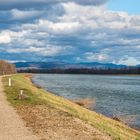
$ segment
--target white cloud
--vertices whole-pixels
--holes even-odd
[[[31,10],[27,11],[15,9],[11,10],[12,19],[17,20],[23,20],[32,19],[36,17],[38,17],[44,14],[44,11],[36,10]]]
[[[94,53],[89,52],[85,54],[86,56],[86,60],[89,61],[93,62],[96,61],[100,61],[100,62],[104,61],[108,59],[108,55],[106,54],[98,53],[100,54]]]
[[[61,16],[55,17],[55,21],[52,21],[48,19],[40,19],[34,23],[23,24],[21,28],[25,30],[29,29],[47,32],[53,34],[72,34],[77,33],[81,34],[81,32],[87,33],[87,34],[86,38],[90,34],[96,36],[99,34],[105,33],[107,37],[111,32],[111,35],[113,31],[116,35],[118,34],[125,33],[134,31],[135,32],[140,32],[140,27],[138,23],[139,16],[130,16],[125,12],[113,12],[106,9],[105,6],[96,7],[88,6],[87,7],[83,6],[73,3],[66,3],[62,5],[65,11],[65,14]],[[135,20],[135,25],[134,23]]]
[[[8,32],[4,32],[4,31],[0,33],[0,44],[7,44],[11,42],[11,38],[9,33]]]
[[[42,20],[40,20],[34,24],[25,24],[21,27],[26,30],[28,29],[37,30],[43,32],[45,32],[49,34],[62,34],[60,35],[66,34],[70,34],[74,33],[79,30],[80,30],[80,24],[77,22],[58,22],[56,23],[51,21],[40,19]]]
[[[13,50],[13,48],[6,50],[8,53],[35,53],[42,56],[54,56],[59,54],[63,49],[62,48],[57,46],[57,47],[52,46],[42,47],[44,48],[36,47],[30,46],[32,47],[24,48],[14,48]]]
[[[77,22],[61,22],[55,23],[45,20],[39,20],[39,22],[38,26],[41,28],[42,27],[46,27],[47,31],[48,31],[55,34],[61,34],[70,33],[74,33],[76,31],[80,28],[80,24]]]
[[[34,39],[22,38],[18,40],[18,43],[23,45],[24,46],[35,46],[42,47],[46,46],[46,43],[45,42]]]
[[[130,66],[134,66],[140,64],[140,60],[135,59],[137,58],[131,57],[125,56],[125,57],[119,60],[118,64],[124,64]]]
[[[19,32],[9,30],[5,30],[1,32],[0,33],[0,44],[9,44],[13,42],[11,41],[16,41],[20,38],[24,37],[28,32],[26,31],[17,31]]]
[[[62,48],[60,47],[49,46],[43,50],[40,51],[40,53],[44,56],[55,56],[59,54],[60,52],[61,54]]]

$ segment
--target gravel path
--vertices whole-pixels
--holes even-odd
[[[27,127],[25,127],[24,123],[21,118],[20,118],[16,112],[12,107],[13,106],[10,106],[4,95],[3,90],[2,81],[1,83],[2,78],[0,76],[0,140],[37,140],[37,139]]]

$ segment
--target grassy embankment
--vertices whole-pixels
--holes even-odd
[[[127,126],[120,122],[113,120],[102,115],[84,108],[61,97],[59,97],[34,86],[31,81],[28,77],[22,74],[12,75],[12,80],[13,82],[11,87],[8,87],[8,77],[4,77],[3,80],[5,92],[7,96],[8,101],[15,107],[23,105],[39,105],[50,106],[59,109],[68,113],[73,116],[78,118],[90,124],[95,128],[108,135],[112,137],[112,139],[118,140],[116,139],[127,140],[140,140],[140,132],[128,127],[129,126]],[[20,89],[24,89],[24,93],[28,96],[28,99],[24,100],[18,100],[17,97],[20,90]]]

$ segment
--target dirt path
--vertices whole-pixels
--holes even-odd
[[[2,78],[0,76],[0,140],[37,140],[36,138],[28,128],[26,128],[22,120],[17,114],[15,110],[11,107],[6,99],[6,97],[5,97],[3,92],[2,81],[1,83]]]

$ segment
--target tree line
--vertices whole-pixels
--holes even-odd
[[[46,74],[44,73],[55,74],[140,74],[140,66],[139,68],[137,67],[128,67],[126,68],[118,68],[120,69],[116,68],[117,69],[111,68],[106,69],[100,68],[101,69],[97,68],[83,68],[75,69],[77,68],[61,69],[57,68],[53,69],[23,69],[25,70],[21,69],[17,71],[20,73],[39,73]]]
[[[0,75],[3,75],[12,74],[16,73],[16,69],[15,65],[3,60],[0,60]]]

